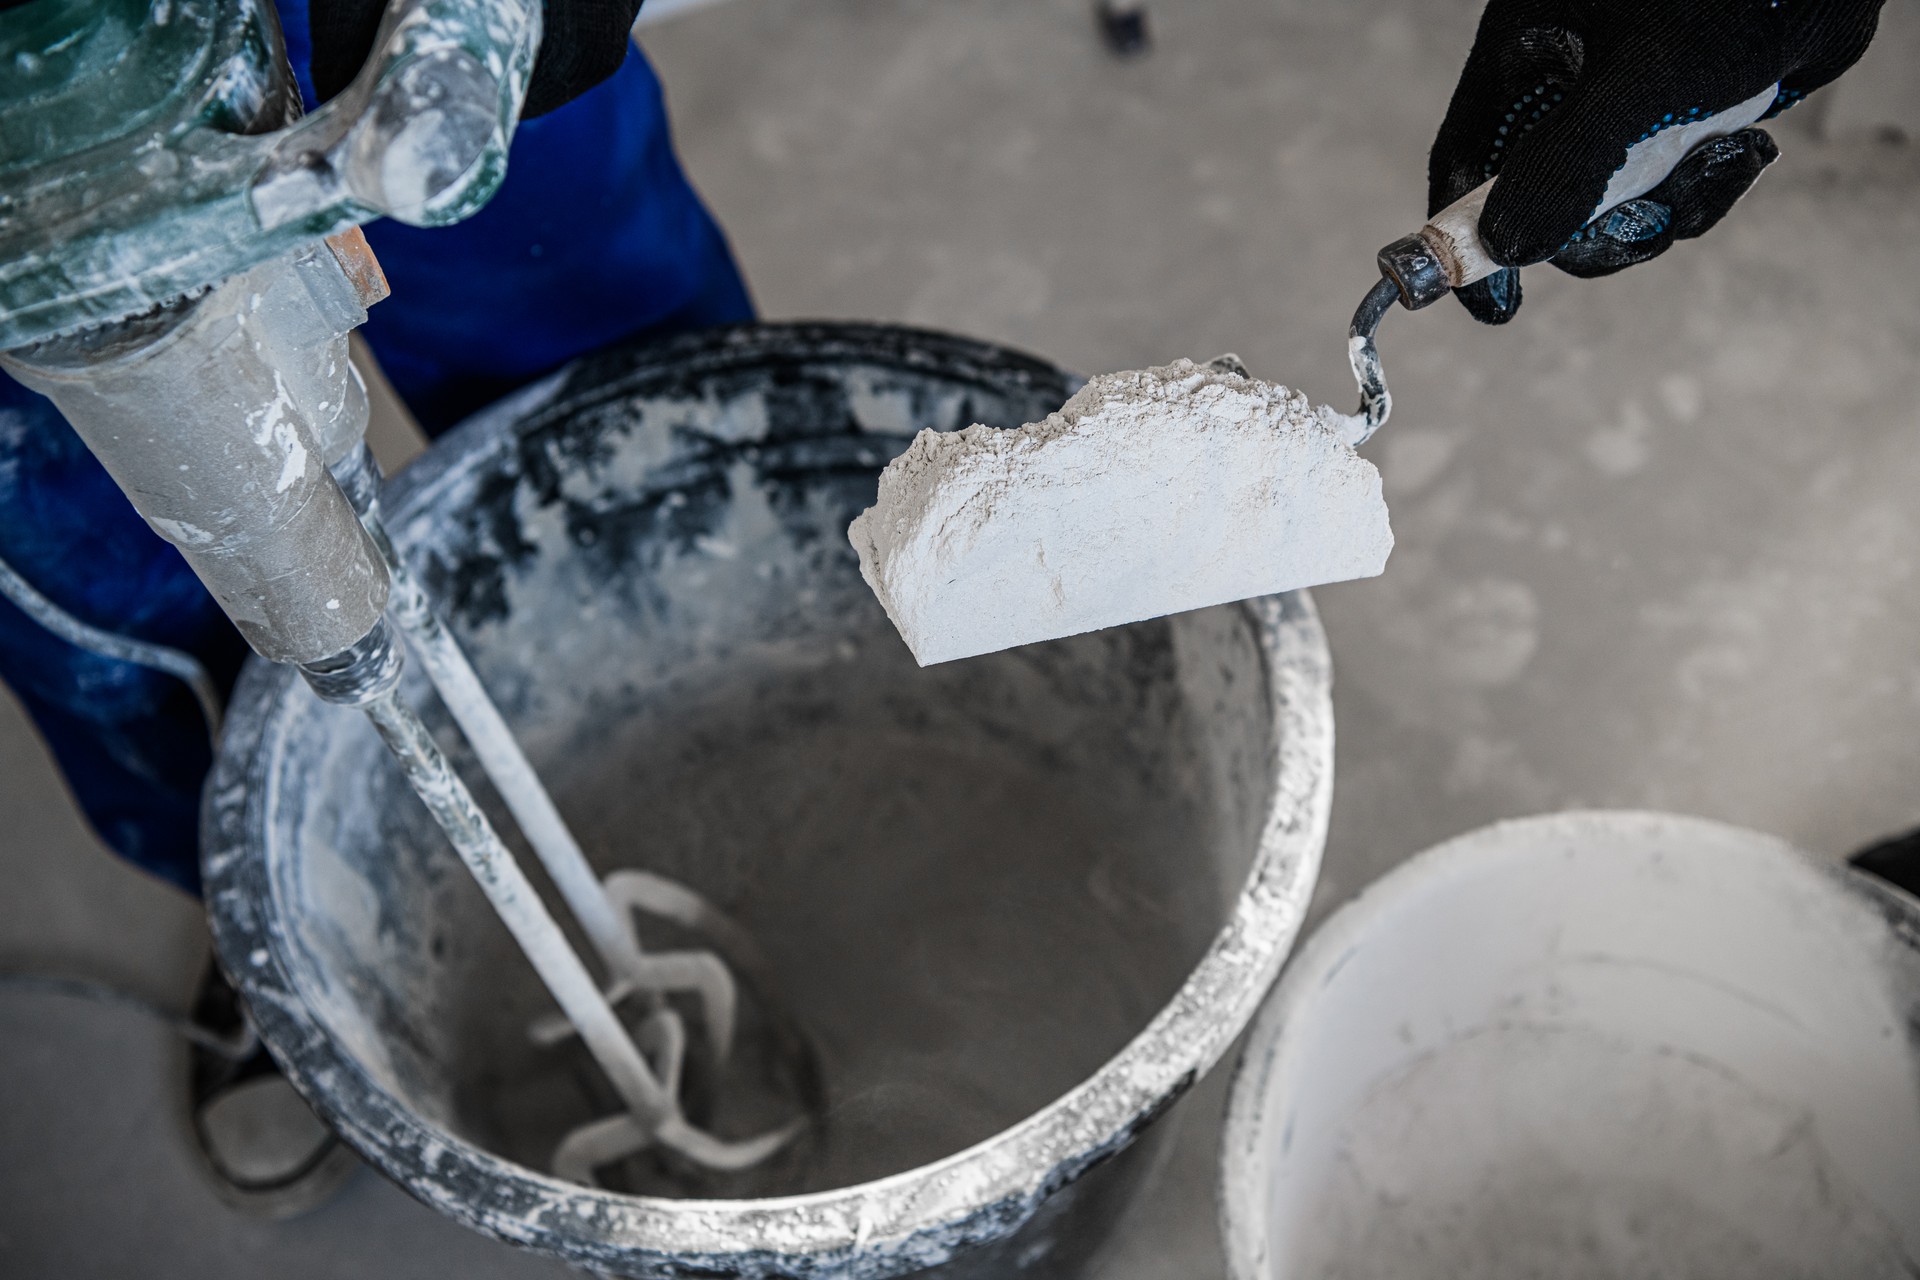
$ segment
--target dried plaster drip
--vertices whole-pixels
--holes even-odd
[[[1165,367],[1097,376],[1057,413],[1014,431],[977,425],[953,434],[924,430],[882,473],[877,502],[848,529],[864,577],[922,666],[1212,605],[1381,573],[1393,543],[1379,473],[1344,441],[1335,424],[1341,416],[1284,387],[1245,376],[1235,359],[1225,357],[1205,366],[1184,359]]]

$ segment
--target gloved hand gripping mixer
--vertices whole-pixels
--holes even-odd
[[[627,1108],[574,1132],[554,1156],[557,1172],[590,1182],[593,1168],[657,1142],[708,1168],[743,1169],[782,1147],[802,1122],[741,1142],[724,1141],[689,1124],[676,1097],[686,1031],[666,992],[697,996],[716,1063],[725,1059],[734,1022],[735,975],[714,951],[644,952],[632,922],[635,909],[708,931],[740,969],[740,932],[685,888],[636,871],[598,879],[485,690],[380,524],[378,472],[364,441],[369,405],[346,338],[387,290],[357,223],[383,214],[422,227],[455,221],[479,209],[498,187],[541,33],[539,0],[395,0],[366,65],[349,90],[303,119],[271,7],[247,0],[40,0],[0,17],[0,272],[0,367],[54,401],[153,528],[178,548],[258,654],[297,666],[318,696],[365,712]],[[590,973],[418,717],[396,695],[403,662],[392,628],[398,626],[597,952],[607,989]],[[638,1031],[630,1034],[615,1005],[639,997]]]

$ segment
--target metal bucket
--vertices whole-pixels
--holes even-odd
[[[1920,1275],[1920,901],[1873,878],[1754,833],[1697,819],[1633,813],[1571,813],[1492,826],[1426,852],[1382,879],[1314,932],[1257,1021],[1233,1085],[1222,1161],[1223,1230],[1233,1280],[1391,1276],[1407,1280],[1738,1276],[1750,1280],[1829,1276],[1866,1280]]]
[[[1275,597],[921,671],[859,578],[845,525],[874,496],[876,472],[920,429],[1019,424],[1059,407],[1075,382],[1044,363],[977,343],[890,327],[799,325],[743,328],[597,356],[461,426],[397,479],[386,499],[397,541],[434,590],[599,870],[641,867],[685,881],[745,925],[766,958],[776,1005],[813,1045],[815,1124],[789,1154],[749,1173],[699,1178],[662,1166],[625,1191],[582,1189],[542,1172],[561,1134],[611,1107],[584,1064],[529,1045],[526,1024],[550,1008],[540,986],[359,716],[320,704],[284,668],[252,665],[238,690],[208,803],[207,898],[219,953],[295,1085],[370,1161],[421,1199],[482,1231],[603,1271],[636,1276],[893,1276],[943,1264],[951,1275],[1068,1274],[1105,1233],[1150,1162],[1137,1150],[1108,1163],[1224,1053],[1256,1008],[1298,929],[1324,843],[1333,761],[1324,635],[1305,596]],[[446,720],[417,683],[410,695],[446,742]],[[750,1133],[759,1116],[715,1117]]]

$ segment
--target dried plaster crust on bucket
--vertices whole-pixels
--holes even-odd
[[[1012,431],[976,425],[959,432],[922,431],[881,476],[877,502],[848,529],[863,575],[922,666],[1284,590],[1379,574],[1393,545],[1378,473],[1332,427],[1333,414],[1294,391],[1231,371],[1224,360],[1205,367],[1184,359],[1165,367],[1097,376],[1047,419]]]

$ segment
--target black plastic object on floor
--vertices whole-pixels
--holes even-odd
[[[1095,8],[1096,21],[1104,44],[1115,56],[1131,57],[1143,54],[1150,48],[1151,38],[1145,6],[1142,0],[1097,0]]]
[[[1849,862],[1856,868],[1874,875],[1916,896],[1920,896],[1920,827],[1866,847],[1850,855]]]

